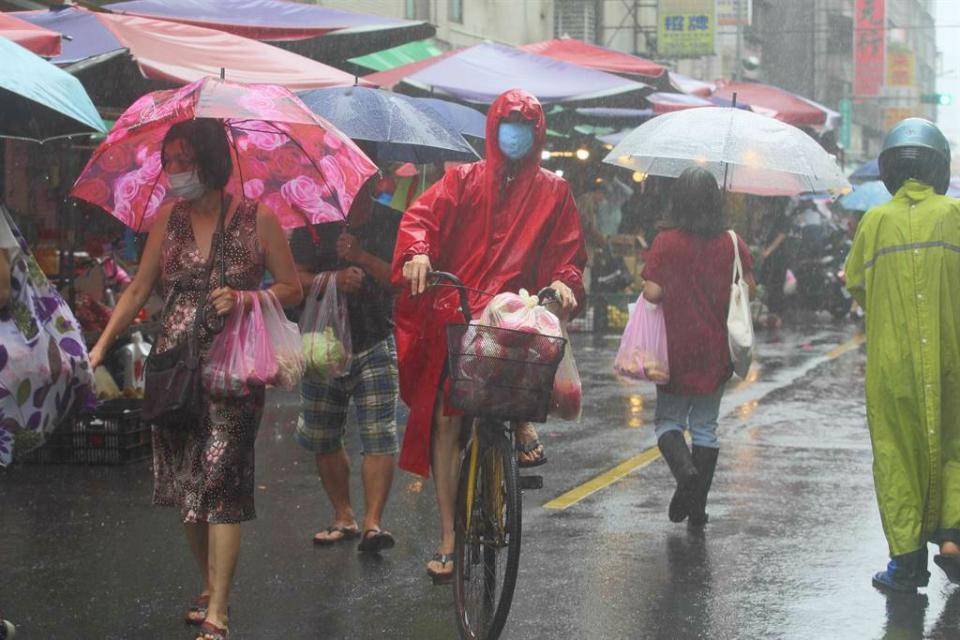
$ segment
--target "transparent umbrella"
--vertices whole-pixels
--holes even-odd
[[[816,141],[799,129],[769,117],[735,108],[697,108],[658,116],[638,127],[617,145],[603,161],[651,175],[677,177],[688,167],[701,166],[712,172],[728,191],[770,196],[775,195],[790,196],[809,191],[846,190],[851,187],[837,163]]]

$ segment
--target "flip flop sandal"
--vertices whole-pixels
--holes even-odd
[[[227,640],[228,636],[228,629],[219,627],[209,622],[205,621],[200,626],[196,640]]]
[[[361,541],[358,546],[358,551],[366,553],[378,553],[382,550],[392,549],[395,545],[395,540],[390,532],[380,529],[367,529],[363,534]],[[372,533],[374,535],[367,535]]]
[[[532,440],[525,443],[517,441],[515,447],[517,453],[528,454],[534,451],[543,445],[537,437]],[[540,454],[536,459],[527,461],[523,460],[518,457],[518,466],[521,468],[530,468],[542,466],[547,463],[547,459],[542,450]]]
[[[434,585],[443,585],[450,584],[453,579],[453,570],[446,572],[439,572],[427,567],[427,573],[432,579]],[[453,563],[453,558],[451,554],[447,554],[435,553],[431,560],[439,563],[444,566],[449,563]]]
[[[313,544],[317,546],[331,546],[344,541],[348,541],[356,538],[360,536],[359,528],[331,526],[323,530],[313,537]],[[342,535],[337,538],[329,538],[325,539],[317,537],[321,533],[325,533],[330,534],[339,533]]]
[[[209,595],[199,595],[188,609],[184,619],[186,624],[194,626],[200,626],[204,621],[207,613],[209,602]]]
[[[956,555],[949,555],[939,554],[934,557],[934,561],[944,572],[950,581],[955,584],[960,584],[960,556]]]

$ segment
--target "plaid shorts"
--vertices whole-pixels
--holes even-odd
[[[301,386],[302,406],[295,437],[304,448],[319,454],[333,453],[343,448],[350,399],[354,401],[360,432],[363,455],[395,455],[398,450],[396,414],[398,399],[397,355],[394,338],[391,336],[370,349],[353,355],[350,372],[345,377],[322,381],[305,376]]]

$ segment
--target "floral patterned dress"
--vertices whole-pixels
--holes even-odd
[[[254,444],[262,415],[264,394],[262,387],[245,397],[218,401],[204,396],[204,418],[193,428],[180,430],[153,428],[155,488],[154,505],[180,507],[183,522],[219,524],[237,523],[255,518],[254,497]],[[193,329],[197,310],[206,303],[207,288],[201,283],[206,268],[205,259],[196,243],[188,209],[181,204],[175,207],[169,219],[161,252],[161,285],[165,300],[179,280],[181,285],[163,313],[161,332],[154,348],[161,353],[174,345]],[[259,289],[264,273],[264,253],[257,236],[257,202],[244,199],[226,224],[224,254],[227,285],[237,290]],[[214,336],[201,326],[199,334],[202,355],[208,352]],[[215,267],[210,275],[209,290],[219,287],[219,267]]]
[[[11,294],[7,305],[0,312],[0,467],[10,464],[15,450],[21,454],[42,444],[47,436],[72,409],[92,408],[95,403],[93,388],[94,383],[86,348],[77,322],[68,306],[40,269],[19,230],[6,210],[0,205],[0,250],[6,251],[10,267]]]

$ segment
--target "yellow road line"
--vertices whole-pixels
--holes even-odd
[[[652,447],[628,459],[614,467],[544,504],[544,509],[559,510],[564,510],[613,484],[633,472],[650,464],[662,456],[658,447]],[[865,340],[865,335],[860,334],[830,350],[825,356],[829,359],[834,359],[860,346]]]
[[[826,354],[826,358],[831,359],[835,359],[844,354],[858,347],[865,342],[866,338],[865,334],[858,334],[849,340],[841,344],[834,348]]]
[[[656,446],[632,457],[581,485],[546,503],[543,507],[547,509],[563,510],[616,482],[632,472],[651,463],[660,457],[660,451]]]

